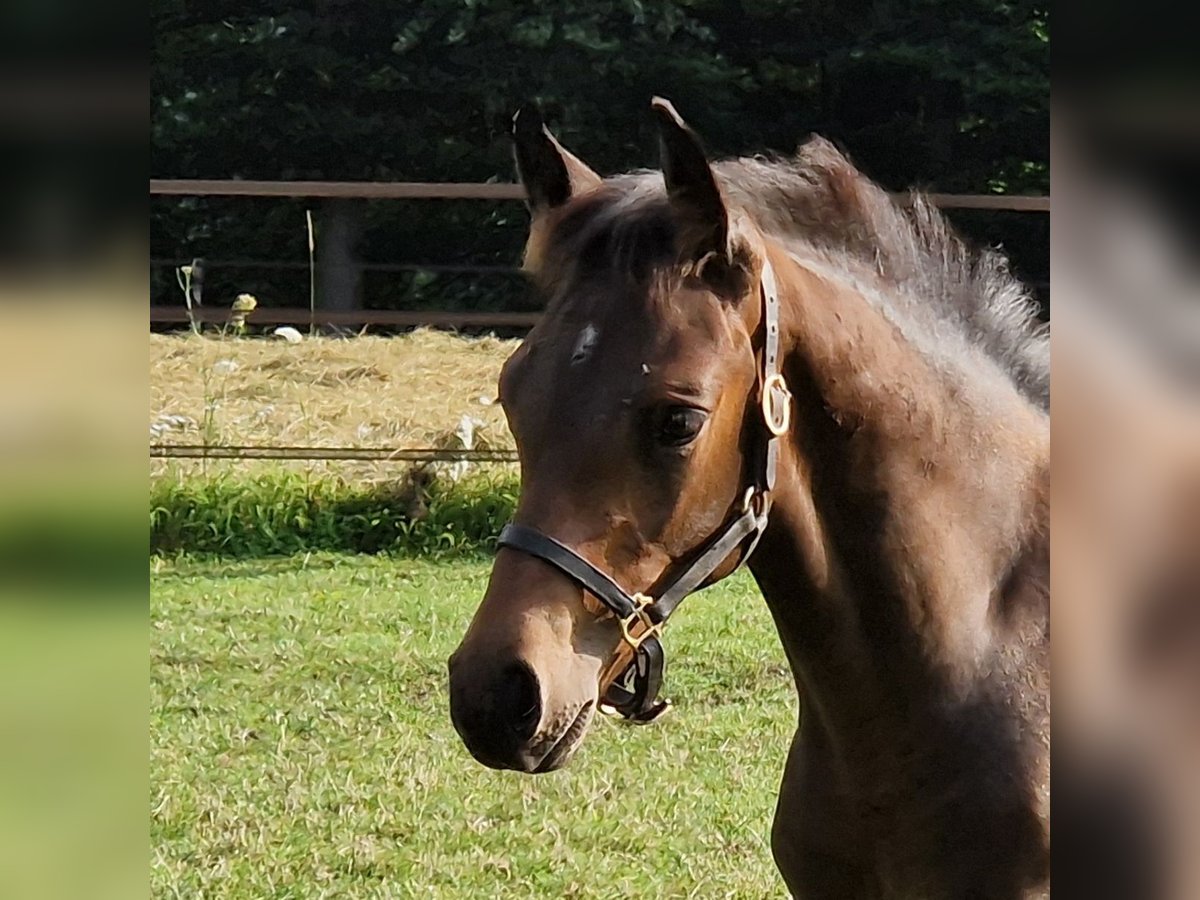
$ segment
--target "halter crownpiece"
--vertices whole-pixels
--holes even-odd
[[[509,522],[501,531],[497,545],[520,551],[550,564],[596,598],[619,623],[623,643],[632,651],[632,660],[616,673],[605,691],[602,705],[633,722],[650,722],[667,709],[670,701],[658,699],[665,669],[665,655],[659,636],[668,618],[685,598],[699,588],[737,548],[746,545],[737,566],[748,560],[767,526],[771,492],[776,480],[779,441],[790,425],[791,395],[778,366],[779,336],[779,304],[774,272],[764,258],[760,282],[765,337],[760,378],[760,407],[767,436],[761,468],[736,514],[701,547],[696,556],[658,590],[657,598],[641,593],[629,593],[612,578],[567,545],[531,527]]]

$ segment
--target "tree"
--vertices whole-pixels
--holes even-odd
[[[790,150],[806,132],[818,130],[839,141],[870,174],[895,188],[916,181],[945,190],[1042,190],[1045,184],[1048,86],[1045,9],[1035,4],[932,0],[909,4],[767,0],[593,0],[547,4],[497,0],[386,0],[368,5],[342,0],[277,4],[268,10],[220,0],[202,5],[166,0],[154,10],[152,172],[159,177],[466,181],[511,179],[508,122],[522,100],[538,99],[562,140],[604,173],[655,163],[647,100],[655,93],[670,97],[719,154]],[[357,249],[367,260],[512,265],[518,258],[526,216],[518,203],[419,202],[362,204],[345,227],[363,233]],[[152,207],[152,253],[159,257],[306,259],[303,202],[186,198],[156,201]],[[368,305],[507,306],[521,302],[519,281],[444,280],[427,271],[366,279]],[[210,272],[209,297],[254,289],[266,303],[307,299],[306,273],[257,273],[260,282],[221,286],[220,272]]]

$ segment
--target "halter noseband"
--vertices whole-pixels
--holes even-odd
[[[497,544],[529,554],[551,565],[596,597],[619,622],[623,641],[633,650],[633,657],[609,684],[603,704],[631,721],[649,722],[665,711],[670,701],[658,700],[665,667],[665,654],[658,636],[668,618],[686,597],[700,587],[731,553],[749,539],[738,566],[748,559],[766,528],[772,490],[776,479],[779,440],[790,425],[791,396],[778,366],[779,332],[779,302],[774,273],[764,258],[760,282],[765,334],[760,389],[761,414],[767,435],[761,469],[745,492],[740,511],[709,539],[695,557],[659,590],[657,599],[641,593],[630,594],[611,577],[568,546],[534,528],[512,523],[502,529]]]

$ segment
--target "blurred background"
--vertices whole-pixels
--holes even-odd
[[[1200,896],[1200,519],[1200,88],[1194,41],[1195,15],[1168,4],[1100,4],[1068,7],[1062,28],[1070,35],[1056,61],[1052,275],[1055,309],[1053,340],[1053,435],[1054,805],[1058,837],[1053,874],[1060,897],[1189,898]]]
[[[145,12],[126,3],[15,2],[0,6],[0,894],[10,897],[128,897],[145,888],[146,572],[144,407],[147,395],[145,369],[145,203],[147,89],[145,56],[148,34]]]

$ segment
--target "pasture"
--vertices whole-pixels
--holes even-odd
[[[672,659],[667,692],[677,707],[655,724],[641,728],[601,717],[576,759],[563,771],[535,778],[488,770],[471,760],[448,721],[445,660],[463,632],[485,585],[488,562],[482,559],[432,561],[378,556],[314,555],[233,562],[195,559],[154,560],[151,570],[151,878],[154,897],[306,898],[329,897],[766,897],[784,894],[768,850],[769,827],[785,753],[796,719],[796,701],[769,614],[744,573],[696,597],[667,632]]]
[[[776,792],[797,712],[790,677],[765,605],[744,573],[696,597],[670,626],[667,692],[677,707],[650,727],[636,727],[602,717],[568,769],[536,778],[488,770],[471,759],[449,722],[446,663],[483,594],[489,563],[469,535],[495,530],[508,514],[513,466],[482,466],[458,484],[439,472],[446,499],[432,498],[413,531],[398,527],[415,514],[388,493],[408,475],[402,464],[217,462],[156,461],[151,496],[180,528],[170,550],[151,557],[151,878],[154,897],[775,897],[784,894],[767,845]],[[307,339],[303,342],[151,336],[151,442],[360,446],[451,446],[463,415],[476,419],[476,440],[512,446],[494,395],[496,373],[513,344],[422,332],[398,338]],[[367,546],[391,553],[291,553],[291,548]],[[493,477],[501,488],[477,493]]]

